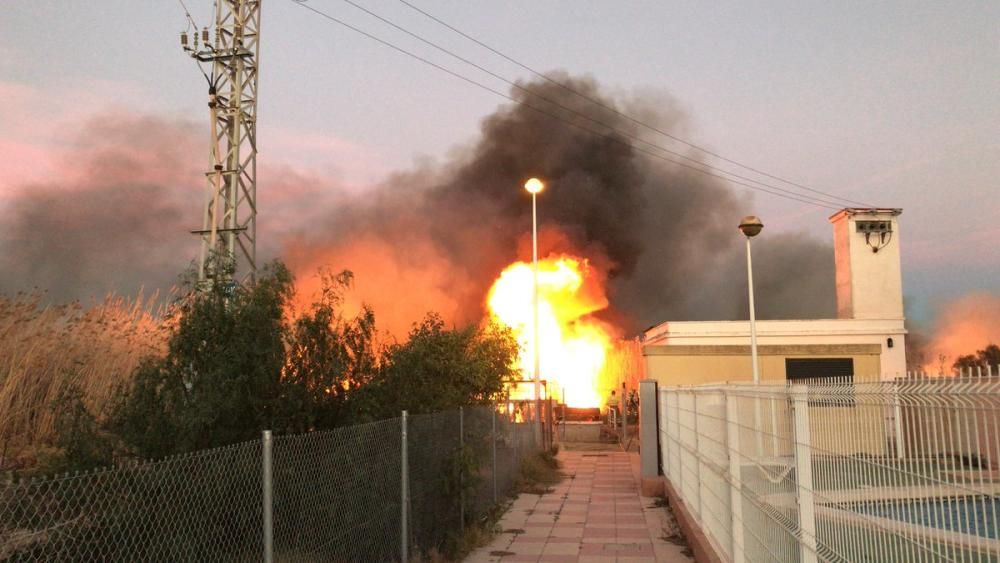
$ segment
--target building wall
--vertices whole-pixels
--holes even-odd
[[[852,358],[855,382],[890,380],[905,373],[904,338],[903,320],[828,319],[824,320],[757,321],[758,353],[762,384],[786,385],[785,360],[791,358]],[[742,321],[725,322],[685,322],[665,323],[646,332],[643,349],[647,378],[654,379],[662,386],[678,386],[744,382],[752,382],[749,323]],[[810,428],[815,446],[821,450],[847,455],[859,454],[886,455],[888,434],[883,407],[857,404],[811,408]],[[784,405],[769,405],[765,400],[761,407],[764,426],[777,424],[779,434],[790,429],[789,422],[783,418]],[[788,440],[781,440],[779,450],[774,455],[790,455]],[[848,443],[842,440],[845,429],[858,435]],[[778,413],[776,420],[771,417],[772,410]]]
[[[830,220],[834,228],[834,239],[838,317],[842,319],[903,319],[903,313],[899,226],[896,218],[901,212],[897,209],[885,209],[869,210],[845,209],[833,215]],[[875,253],[866,241],[864,234],[857,232],[857,221],[886,221],[892,225],[891,235],[887,243]]]
[[[864,360],[855,357],[855,375],[861,377],[888,380],[905,375],[905,331],[902,320],[846,319],[769,321],[756,322],[762,380],[784,381],[784,358],[793,355],[799,357],[844,357],[867,356]],[[674,384],[691,384],[751,380],[750,339],[749,323],[745,321],[665,322],[644,333],[643,353],[647,358],[648,377],[657,378],[656,372],[666,366],[677,376],[687,371],[688,375]],[[868,346],[862,354],[837,346]],[[692,356],[687,359],[648,358],[663,355]],[[775,347],[795,347],[792,352]],[[714,359],[702,357],[720,356]]]
[[[660,385],[668,386],[709,384],[727,382],[752,382],[752,369],[749,346],[731,345],[654,345],[644,347],[643,352],[646,362],[646,378],[657,380]],[[855,381],[878,381],[881,371],[881,349],[878,345],[868,344],[815,345],[765,345],[757,346],[761,381],[784,384],[786,380],[785,363],[786,358],[852,358],[854,363]]]
[[[851,358],[855,382],[892,380],[905,375],[905,336],[900,259],[899,209],[855,209],[847,208],[830,217],[834,233],[838,319],[756,321],[756,329],[761,384],[786,384],[786,360],[792,358]],[[646,365],[646,378],[655,379],[661,386],[680,386],[746,382],[753,381],[750,342],[750,323],[745,321],[718,321],[714,322],[665,322],[647,331],[643,337],[643,355]],[[814,409],[810,424],[815,442],[820,449],[838,450],[844,429],[854,429],[863,435],[850,444],[856,451],[837,451],[843,454],[884,454],[888,435],[883,405],[840,404]],[[879,232],[858,232],[858,221],[887,222],[890,226],[886,238]],[[775,419],[771,424],[776,427],[788,426]],[[884,232],[885,224],[870,225]]]
[[[846,220],[835,220],[831,218],[833,224],[834,238],[835,274],[837,317],[841,319],[853,318],[853,303],[850,238],[848,229],[850,223]]]

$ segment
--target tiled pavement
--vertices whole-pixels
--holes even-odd
[[[502,531],[491,544],[472,553],[465,561],[474,563],[527,561],[538,562],[691,562],[691,558],[682,553],[683,547],[665,540],[677,530],[669,511],[657,505],[656,499],[639,496],[638,455],[615,451],[561,451],[558,457],[567,476],[551,493],[543,495],[521,494],[499,523]]]

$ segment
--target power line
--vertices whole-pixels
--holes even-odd
[[[642,144],[685,160],[737,179],[794,196],[802,197],[837,206],[842,206],[844,202],[851,201],[833,196],[826,198],[811,196],[793,191],[732,172],[715,167],[707,163],[648,141],[632,133],[623,131],[616,126],[597,119],[529,89],[425,38],[366,8],[351,0],[342,1],[396,29],[458,60],[507,84],[511,87],[595,124],[610,129],[634,142]]]
[[[197,48],[199,27],[191,15],[184,1],[185,0],[178,0],[185,14],[185,16],[189,23],[188,30],[192,29],[195,37],[195,44]],[[216,81],[207,74],[202,66],[202,62],[195,59],[197,63],[198,68],[203,75],[210,88],[214,86]],[[182,42],[184,39],[185,33],[182,31]]]
[[[755,173],[819,195],[824,195],[842,201],[852,203],[866,207],[875,207],[870,204],[853,200],[812,188],[807,186],[766,172],[722,155],[667,132],[631,116],[593,97],[579,91],[523,63],[466,33],[450,24],[405,0],[397,0],[401,3],[468,40],[510,62],[540,78],[565,90],[587,101],[613,113],[635,124],[706,154]]]
[[[516,89],[593,123],[611,129],[633,141],[729,176],[729,182],[733,178],[798,197],[802,197],[837,206],[844,206],[846,202],[865,206],[866,204],[828,194],[824,197],[809,196],[729,171],[718,168],[705,162],[648,141],[629,132],[625,132],[615,126],[573,109],[527,88],[498,74],[427,39],[358,4],[352,0],[342,0],[346,3],[414,38],[456,59],[501,81]],[[598,105],[641,125],[644,124],[599,101],[589,97],[549,77],[544,78]]]
[[[519,103],[532,110],[547,116],[564,124],[597,136],[608,137],[632,149],[652,157],[690,169],[705,175],[721,179],[753,190],[804,203],[835,210],[841,207],[811,196],[777,188],[779,192],[767,189],[771,186],[752,180],[748,180],[767,187],[757,186],[687,164],[630,144],[616,136],[610,136],[603,132],[593,130],[568,120],[556,114],[534,106],[524,101],[520,101],[505,93],[474,80],[352,25],[306,4],[301,0],[290,0],[298,5],[324,18],[447,74],[515,103]],[[550,103],[602,125],[621,135],[616,129],[554,102]],[[715,168],[696,160],[695,162],[710,169]],[[716,169],[719,173],[732,175],[732,173]],[[667,152],[674,152],[658,147]]]
[[[191,15],[184,1],[185,0],[178,0],[182,8],[189,23],[189,26],[192,26],[197,34],[198,26]]]
[[[618,135],[609,135],[604,132],[597,131],[566,119],[556,114],[530,104],[525,101],[520,101],[507,94],[438,64],[315,8],[307,4],[302,0],[289,0],[299,6],[312,12],[321,17],[357,33],[456,78],[515,103],[519,103],[532,110],[567,125],[597,136],[609,138],[643,154],[690,169],[705,175],[717,178],[758,191],[799,202],[835,210],[842,207],[815,197],[788,191],[781,188],[768,189],[772,186],[753,180],[748,180],[763,185],[760,186],[737,180],[723,174],[739,177],[729,172],[717,169],[699,161],[694,161],[701,165],[721,173],[715,173],[633,145],[622,139],[623,134],[612,127],[581,114],[578,114],[609,129]],[[573,113],[579,113],[555,103],[553,104]],[[673,152],[658,146],[662,151]]]

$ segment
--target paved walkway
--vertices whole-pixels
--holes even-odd
[[[561,451],[558,456],[564,473],[569,476],[546,495],[521,494],[499,523],[502,531],[491,544],[472,553],[465,561],[474,563],[527,561],[542,562],[676,562],[689,563],[693,560],[684,554],[685,548],[666,539],[679,533],[670,513],[653,498],[639,496],[638,455],[619,451]]]

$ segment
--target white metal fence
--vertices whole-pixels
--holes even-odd
[[[532,425],[514,423],[490,405],[394,419],[302,435],[273,436],[268,432],[259,440],[147,462],[77,474],[0,483],[0,561],[404,561],[427,554],[461,533],[465,525],[489,511],[513,486],[522,457],[537,450]]]
[[[962,379],[918,379],[876,383],[839,383],[800,385],[733,385],[665,388],[660,390],[658,427],[662,470],[718,553],[728,561],[887,561],[1000,561],[1000,377],[978,377]]]

